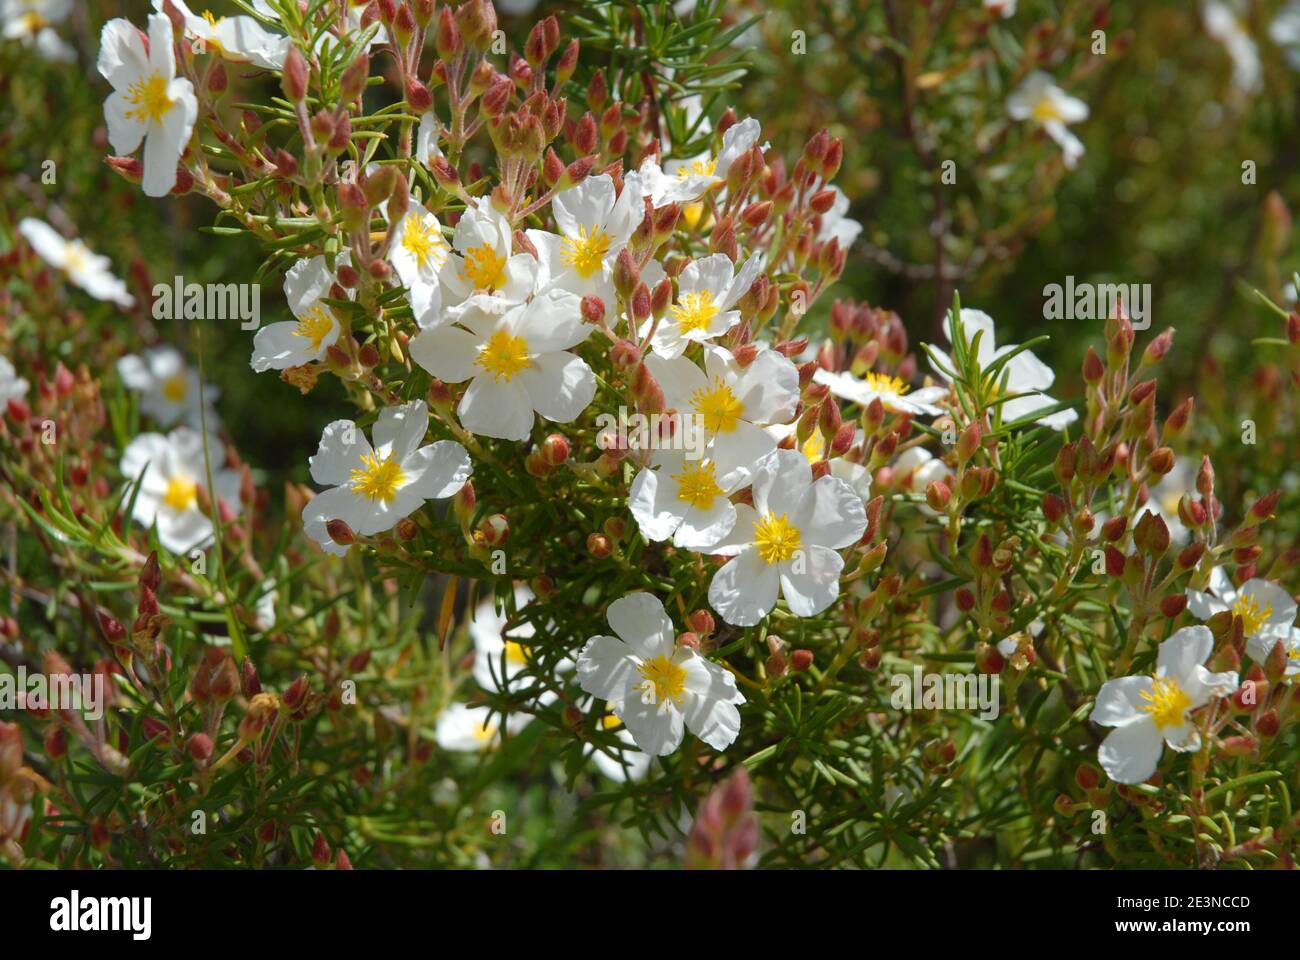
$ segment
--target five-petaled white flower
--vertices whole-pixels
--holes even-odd
[[[165,14],[151,14],[147,47],[141,33],[128,21],[118,17],[103,26],[97,69],[115,89],[104,104],[110,144],[118,154],[130,154],[145,141],[142,188],[147,196],[165,196],[176,184],[178,163],[191,136],[198,109],[191,81],[176,77],[172,24]]]
[[[552,201],[552,212],[560,234],[537,230],[527,230],[527,237],[536,249],[541,267],[540,288],[565,290],[578,295],[599,297],[609,311],[614,305],[613,269],[615,261],[644,217],[641,178],[633,172],[624,179],[622,191],[616,197],[614,182],[608,174],[587,177],[582,183],[557,193]]]
[[[299,260],[287,271],[284,286],[287,302],[296,320],[277,322],[261,327],[254,336],[251,366],[254,371],[282,370],[321,360],[340,336],[341,328],[332,308],[323,300],[330,297],[336,274],[329,270],[325,256]],[[348,265],[350,256],[345,250],[337,259],[338,265]]]
[[[333,520],[343,520],[355,534],[367,536],[391,529],[398,521],[420,508],[426,500],[448,498],[460,490],[473,471],[469,456],[461,444],[446,439],[421,446],[430,420],[426,402],[419,400],[381,410],[372,429],[374,447],[351,420],[337,420],[325,427],[317,453],[309,459],[311,476],[316,483],[331,487],[309,502],[303,512],[304,531],[327,552],[342,556],[349,548],[332,540],[326,525]]]
[[[129,482],[139,481],[132,514],[132,518],[146,527],[156,526],[160,545],[173,553],[182,554],[207,544],[213,537],[213,522],[199,507],[199,488],[206,485],[209,460],[212,472],[211,511],[216,514],[218,497],[232,510],[238,512],[241,478],[238,472],[225,468],[226,452],[219,441],[210,438],[206,462],[202,434],[186,426],[180,426],[168,434],[144,433],[132,440],[123,453],[119,470]]]
[[[999,405],[1003,422],[1009,423],[1055,405],[1057,401],[1043,392],[1054,383],[1054,372],[1029,350],[1022,350],[1007,361],[998,374],[998,391],[1005,399]],[[994,320],[981,310],[963,308],[960,312],[960,322],[968,347],[975,339],[976,333],[981,333],[975,358],[981,371],[987,371],[999,357],[1017,350],[1015,345],[996,347]],[[955,370],[954,362],[946,352],[931,345],[931,365],[940,376],[950,381]],[[1077,411],[1066,409],[1039,418],[1038,422],[1059,431],[1077,419]],[[950,316],[945,316],[942,329],[951,344],[953,336]]]
[[[1200,748],[1201,736],[1189,714],[1217,697],[1229,695],[1237,689],[1238,679],[1234,672],[1212,673],[1203,665],[1212,652],[1214,641],[1211,631],[1203,625],[1181,628],[1159,646],[1154,676],[1129,676],[1106,681],[1100,689],[1090,720],[1101,725],[1115,728],[1098,749],[1098,759],[1106,773],[1117,782],[1130,785],[1143,782],[1155,773],[1165,744],[1177,752],[1191,752]]]
[[[716,463],[707,459],[689,457],[684,451],[665,449],[653,451],[650,464],[639,472],[633,482],[629,496],[629,508],[645,538],[652,541],[672,540],[675,547],[703,552],[714,546],[731,531],[736,521],[736,510],[728,497],[748,479],[744,472],[734,471],[730,476],[718,477]]]
[[[1009,116],[1016,121],[1031,120],[1042,128],[1061,149],[1066,167],[1074,168],[1086,149],[1079,138],[1069,131],[1068,125],[1084,121],[1089,117],[1089,108],[1082,100],[1069,96],[1053,82],[1051,76],[1041,71],[1033,71],[1007,99],[1006,108]]]
[[[474,752],[497,746],[500,742],[501,713],[494,713],[488,706],[471,706],[461,703],[451,703],[439,713],[436,723],[435,735],[436,741],[443,750],[458,752]],[[508,733],[515,734],[532,720],[531,714],[519,712],[510,714],[505,725]]]
[[[678,748],[687,729],[716,750],[723,750],[735,740],[741,726],[738,705],[745,702],[730,671],[706,659],[689,645],[676,645],[674,628],[660,601],[648,593],[634,592],[610,603],[606,617],[616,637],[601,635],[591,638],[579,654],[576,677],[581,688],[595,697],[608,701],[615,716],[626,726],[636,746],[649,755],[667,755]]]
[[[1288,63],[1293,69],[1300,70],[1300,0],[1289,0],[1278,12],[1270,24],[1269,29],[1270,39],[1281,48]]]
[[[794,418],[799,396],[799,375],[794,363],[774,350],[763,347],[747,367],[741,367],[729,350],[707,343],[704,348],[705,367],[703,371],[688,357],[666,359],[651,354],[644,362],[663,390],[666,407],[677,410],[680,415],[696,417],[708,444],[708,455],[715,464],[719,482],[731,483],[733,471],[741,471],[749,477],[755,463],[776,447],[777,441],[765,428],[771,425],[788,423]]]
[[[184,19],[186,38],[201,44],[195,52],[213,54],[231,62],[248,63],[260,68],[276,70],[282,69],[291,41],[286,35],[269,32],[254,17],[243,15],[217,17],[207,10],[201,15],[195,15],[183,0],[169,0]],[[163,12],[165,0],[152,0],[155,11]]]
[[[737,159],[756,144],[760,135],[760,124],[755,118],[748,118],[729,127],[723,134],[721,148],[717,155],[705,154],[685,161],[669,160],[662,166],[653,158],[647,158],[638,170],[645,188],[656,210],[671,203],[688,203],[699,199],[712,187],[725,182],[731,166]]]
[[[812,616],[828,608],[838,598],[843,559],[837,551],[858,541],[868,524],[862,499],[846,481],[827,475],[814,482],[808,459],[797,451],[777,449],[757,464],[752,487],[753,505],[737,504],[737,519],[731,534],[714,548],[714,554],[736,554],[715,575],[709,589],[710,604],[730,624],[752,627],[770,613],[781,593],[792,612],[801,617]]]
[[[18,376],[12,363],[5,356],[0,356],[0,407],[4,406],[11,400],[20,400],[27,394],[29,387],[28,381],[24,378]]]
[[[459,301],[468,293],[464,279],[465,265],[463,259],[452,251],[451,245],[443,235],[441,224],[437,217],[421,204],[413,201],[394,229],[389,256],[403,285],[407,287],[410,304],[418,325],[423,329],[441,325],[449,320],[442,308]]]
[[[180,352],[171,346],[164,345],[147,349],[140,355],[126,355],[117,361],[118,373],[127,388],[138,393],[140,410],[160,426],[168,427],[181,421],[196,429],[202,429],[204,422],[210,430],[219,421],[212,405],[220,394],[217,387],[201,384],[198,370],[189,368]]]
[[[534,411],[546,419],[563,424],[574,420],[591,402],[595,394],[595,376],[586,362],[568,350],[584,341],[594,328],[582,321],[579,297],[571,293],[540,294],[498,316],[475,308],[462,312],[459,325],[423,330],[409,345],[412,358],[437,378],[453,383],[471,380],[456,410],[464,426],[475,434],[509,440],[527,440],[534,423]]]
[[[1290,653],[1293,628],[1297,613],[1297,605],[1291,594],[1277,584],[1261,578],[1251,578],[1237,588],[1222,567],[1216,567],[1211,571],[1208,593],[1187,589],[1188,610],[1199,619],[1208,620],[1216,614],[1228,611],[1241,618],[1247,653],[1258,663],[1265,663],[1273,649],[1281,641]],[[1288,673],[1300,672],[1300,661],[1290,663]]]
[[[731,260],[726,254],[718,253],[691,262],[679,275],[676,301],[655,326],[651,342],[653,351],[660,356],[671,359],[682,356],[692,342],[704,342],[720,336],[740,322],[741,314],[733,307],[748,291],[763,269],[764,259],[761,254],[750,255],[737,273]],[[643,336],[648,332],[653,320],[648,320],[640,332]]]
[[[440,272],[439,279],[445,286],[443,300],[448,316],[442,322],[459,319],[470,311],[500,314],[526,301],[539,287],[539,266],[537,260],[529,253],[512,254],[513,234],[509,220],[488,202],[483,201],[465,210],[455,227],[452,242],[455,253],[451,256],[458,269]]]
[[[131,308],[136,300],[128,293],[124,282],[112,274],[110,258],[92,252],[79,240],[66,240],[48,224],[36,218],[26,217],[19,222],[19,230],[36,253],[48,264],[56,269],[65,271],[71,281],[97,299],[115,303],[124,308]]]
[[[879,399],[886,410],[895,413],[936,416],[943,412],[935,403],[950,394],[949,388],[941,386],[924,387],[911,392],[911,386],[898,376],[869,370],[860,378],[847,371],[837,372],[818,367],[813,374],[814,382],[827,386],[833,395],[865,409],[874,399]]]
[[[72,0],[0,0],[0,20],[3,24],[3,35],[5,39],[18,40],[26,46],[32,46],[43,59],[60,62],[71,62],[75,60],[75,50],[61,38],[53,28],[54,24],[66,19],[72,8]]]
[[[515,678],[525,669],[532,657],[531,643],[537,631],[532,623],[525,621],[507,629],[509,618],[497,612],[495,600],[490,597],[479,604],[469,625],[469,631],[474,643],[475,653],[473,669],[474,679],[486,690],[496,692],[509,690],[520,685],[514,683]],[[515,610],[522,610],[534,597],[526,587],[518,586],[514,590]],[[538,702],[545,703],[555,699],[554,692],[544,691]]]

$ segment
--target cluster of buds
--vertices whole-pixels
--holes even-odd
[[[728,779],[714,788],[701,806],[687,841],[685,860],[688,869],[737,869],[746,867],[756,851],[759,833],[757,819],[753,810],[753,788],[744,768],[739,768]]]
[[[50,785],[32,769],[24,765],[24,750],[22,732],[16,724],[0,722],[0,855],[14,863],[22,859],[22,845],[26,838],[38,794],[47,790]]]

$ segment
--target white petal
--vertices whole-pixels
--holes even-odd
[[[729,623],[740,626],[753,626],[770,613],[777,600],[779,579],[776,567],[765,563],[754,548],[747,548],[721,568],[714,576],[709,589],[709,604]]]
[[[792,613],[804,617],[813,616],[827,609],[839,597],[839,579],[844,563],[841,555],[827,547],[816,545],[805,545],[794,557],[779,564],[782,593]]]
[[[649,593],[633,592],[612,602],[607,611],[607,617],[610,627],[637,655],[647,659],[671,654],[674,647],[675,630],[660,600]]]
[[[633,694],[633,687],[641,680],[637,662],[629,645],[614,637],[597,636],[588,640],[577,658],[576,675],[579,686],[585,691],[603,700],[617,702]]]
[[[1098,760],[1109,777],[1119,783],[1131,785],[1144,782],[1155,773],[1163,749],[1163,739],[1157,726],[1147,718],[1115,728],[1106,738],[1098,750]]]

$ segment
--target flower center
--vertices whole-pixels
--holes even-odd
[[[715,464],[711,462],[687,462],[682,472],[671,477],[678,483],[678,500],[702,510],[710,510],[715,499],[724,493],[715,480]]]
[[[890,394],[901,396],[908,392],[910,385],[898,377],[878,372],[870,371],[864,375],[864,380],[869,390],[878,394]]]
[[[476,360],[476,364],[493,375],[494,380],[508,382],[521,372],[532,366],[527,342],[523,337],[515,336],[504,330],[498,330],[482,347]]]
[[[820,430],[815,430],[802,445],[801,451],[810,464],[815,464],[825,458],[825,442]]]
[[[85,268],[87,264],[87,248],[79,241],[72,241],[65,246],[65,268],[70,273],[74,273]]]
[[[786,514],[778,515],[771,512],[754,524],[754,542],[763,561],[769,565],[788,560],[802,547],[801,538],[798,528],[790,523]]]
[[[679,303],[671,308],[671,314],[682,334],[698,331],[706,331],[710,324],[720,311],[712,293],[708,290],[688,293],[682,296]]]
[[[386,504],[393,500],[399,487],[406,479],[400,464],[390,455],[382,461],[376,453],[361,456],[362,466],[351,470],[351,488],[353,492],[375,501],[381,501]]]
[[[1054,121],[1063,121],[1063,116],[1054,99],[1049,96],[1044,96],[1035,103],[1032,110],[1032,117],[1041,124]]]
[[[653,694],[654,702],[669,700],[681,705],[684,700],[684,687],[687,676],[686,669],[667,657],[659,656],[638,664],[638,670],[644,679],[639,688],[644,695]]]
[[[490,245],[486,243],[480,246],[468,248],[465,252],[465,263],[464,270],[467,278],[473,285],[475,289],[495,289],[504,285],[506,258],[498,254]]]
[[[333,319],[331,314],[322,306],[318,304],[305,311],[299,319],[293,334],[311,340],[314,349],[319,350],[324,339],[333,329]]]
[[[169,479],[163,498],[165,503],[173,510],[179,513],[194,507],[197,501],[197,485],[194,480],[187,475],[177,474]]]
[[[1269,619],[1274,611],[1271,605],[1262,607],[1253,595],[1241,594],[1233,605],[1232,612],[1242,620],[1243,626],[1243,633],[1248,636],[1254,635]]]
[[[711,156],[706,158],[697,159],[679,168],[677,174],[680,179],[685,179],[690,176],[713,176],[716,167],[717,159]]]
[[[588,278],[600,268],[612,242],[612,238],[598,227],[592,227],[589,233],[584,226],[578,225],[578,238],[565,238],[563,242],[564,250],[561,257],[562,261],[570,266],[584,279]]]
[[[713,389],[699,389],[693,395],[692,402],[696,410],[704,420],[705,429],[711,432],[730,432],[734,430],[737,422],[744,413],[744,405],[735,395],[728,384],[723,381],[721,377],[716,377]]]
[[[448,248],[445,240],[442,236],[436,220],[431,215],[427,220],[421,216],[417,215],[409,218],[404,229],[401,244],[404,249],[415,257],[421,269],[433,261],[435,266],[441,266],[445,260]]]
[[[174,106],[174,102],[168,95],[168,80],[162,73],[154,73],[145,78],[135,81],[129,85],[125,100],[135,108],[126,112],[127,117],[144,122],[159,123]]]
[[[530,651],[528,647],[516,641],[509,640],[505,640],[503,653],[505,661],[510,664],[520,666],[525,665],[528,661]]]
[[[1140,697],[1147,702],[1138,708],[1150,714],[1157,727],[1161,729],[1182,724],[1187,710],[1191,705],[1191,699],[1183,690],[1176,679],[1167,677],[1154,677],[1152,691],[1142,691]]]
[[[165,399],[173,403],[181,403],[186,397],[188,390],[188,385],[186,379],[183,375],[176,375],[166,380],[162,385],[161,392]]]
[[[488,723],[475,723],[472,728],[472,734],[477,741],[481,743],[487,743],[492,739],[496,732],[496,726]]]
[[[614,714],[611,712],[606,714],[601,718],[600,723],[602,729],[609,730],[615,730],[623,726],[622,721]]]

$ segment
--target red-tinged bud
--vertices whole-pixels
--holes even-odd
[[[1143,355],[1141,367],[1149,367],[1155,365],[1166,355],[1171,347],[1174,335],[1174,328],[1171,327],[1162,332],[1149,343]]]
[[[1076,769],[1075,776],[1075,780],[1078,786],[1085,791],[1089,791],[1095,789],[1100,782],[1100,772],[1094,765],[1084,762]]]
[[[974,608],[976,602],[976,598],[971,590],[965,587],[960,587],[955,594],[955,601],[959,610],[963,612],[968,612]]]
[[[812,481],[814,482],[830,474],[830,462],[824,459],[816,462],[811,465],[811,473]]]
[[[56,726],[47,733],[44,739],[43,746],[45,754],[51,761],[57,761],[66,756],[68,740],[65,728],[61,726]]]
[[[1101,381],[1104,376],[1105,370],[1104,363],[1093,347],[1089,345],[1083,364],[1082,372],[1083,378],[1088,385],[1095,385]]]
[[[467,523],[473,514],[477,503],[476,494],[472,482],[467,481],[452,499],[452,508],[455,515],[462,524]]]
[[[547,54],[544,22],[539,22],[534,25],[527,38],[524,47],[524,58],[529,66],[535,70],[541,67],[547,59]]]
[[[565,166],[553,149],[548,147],[544,158],[542,172],[543,180],[547,185],[554,186],[564,174]]]
[[[125,629],[120,622],[110,615],[101,611],[98,615],[99,624],[103,636],[110,645],[119,646],[124,642],[126,635]]]
[[[946,484],[939,480],[934,480],[926,487],[926,500],[929,507],[937,512],[942,512],[946,511],[951,501],[951,490]]]
[[[366,87],[369,74],[369,55],[363,51],[359,53],[357,57],[345,70],[340,80],[340,104],[345,108],[361,98]]]
[[[1300,344],[1300,314],[1293,312],[1288,315],[1286,322],[1286,331],[1288,340],[1293,344]]]
[[[507,77],[500,77],[492,83],[480,100],[480,110],[483,115],[489,118],[496,118],[502,116],[506,111],[515,89],[514,85]]]
[[[993,611],[1000,613],[1005,613],[1009,612],[1011,605],[1011,595],[1006,591],[1000,591],[993,599],[990,606]]]
[[[283,706],[291,713],[296,713],[305,707],[310,693],[310,683],[305,675],[299,675],[285,691],[282,700]]]
[[[297,160],[293,155],[282,149],[276,149],[272,157],[278,175],[282,178],[289,179],[295,177],[299,169]]]
[[[749,204],[741,211],[740,218],[745,227],[752,229],[756,229],[764,225],[771,218],[774,204],[770,201],[760,201]]]
[[[311,853],[311,857],[313,862],[317,867],[322,868],[328,867],[332,858],[332,851],[324,835],[318,832],[315,837]]]
[[[413,113],[420,115],[431,109],[433,101],[432,93],[424,83],[414,77],[409,77],[406,86],[406,101]]]
[[[485,518],[478,527],[478,532],[483,542],[490,546],[498,546],[505,543],[508,538],[510,529],[507,517],[501,513],[496,513]]]
[[[995,646],[987,643],[979,643],[976,647],[976,666],[979,671],[987,675],[993,675],[1000,674],[1005,667],[1005,659]]]
[[[218,97],[228,88],[228,78],[225,68],[220,62],[216,62],[209,71],[206,78],[207,91],[214,96]]]
[[[145,741],[149,741],[159,738],[169,740],[171,736],[171,730],[165,723],[154,717],[145,715],[141,719],[141,726]]]
[[[854,442],[856,434],[856,425],[852,423],[843,423],[831,441],[830,455],[842,455],[848,451]]]
[[[398,521],[394,528],[394,532],[397,540],[404,542],[409,542],[414,540],[418,535],[418,524],[408,517]]]
[[[972,548],[971,562],[978,571],[990,571],[993,567],[993,548],[990,538],[986,533],[981,533]]]
[[[874,450],[874,454],[886,460],[892,457],[896,451],[899,441],[899,435],[894,432],[890,432],[878,442]]]
[[[790,665],[793,672],[798,673],[807,672],[813,664],[814,660],[814,656],[813,651],[806,649],[795,649],[790,656]]]
[[[214,744],[212,739],[207,733],[199,732],[192,735],[187,741],[186,748],[192,759],[198,762],[207,762],[211,757],[214,750]]]
[[[373,342],[364,343],[358,352],[358,362],[364,367],[368,369],[372,369],[380,364],[381,358],[378,350]]]
[[[1155,476],[1161,477],[1171,472],[1175,464],[1175,455],[1172,449],[1166,446],[1162,446],[1153,451],[1147,458],[1147,466]]]
[[[1176,617],[1183,612],[1187,605],[1188,599],[1185,594],[1173,594],[1161,599],[1159,606],[1162,614],[1166,617],[1172,619]]]
[[[668,310],[672,302],[673,290],[671,279],[664,278],[655,286],[650,295],[650,308],[652,316],[660,319]]]
[[[240,668],[240,685],[243,696],[250,699],[261,691],[260,681],[255,666],[250,658],[246,656],[243,661]]]
[[[1207,505],[1213,498],[1215,475],[1213,468],[1208,456],[1203,456],[1202,462],[1198,471],[1195,484],[1197,490]]]
[[[1269,707],[1260,713],[1255,724],[1255,732],[1265,738],[1276,737],[1280,729],[1279,715],[1275,708]]]
[[[687,622],[693,632],[702,637],[707,637],[713,634],[716,624],[713,615],[706,609],[701,608],[694,611],[687,617]]]
[[[1197,566],[1206,549],[1206,543],[1199,541],[1186,546],[1179,554],[1177,560],[1177,565],[1180,570],[1190,570]]]
[[[575,70],[580,50],[580,45],[578,39],[573,39],[566,47],[556,64],[556,84],[561,87],[571,79]]]
[[[349,181],[341,181],[337,189],[339,207],[343,217],[343,225],[345,230],[350,233],[356,232],[367,228],[369,220],[369,207],[365,194],[357,184]]]
[[[355,540],[355,536],[351,528],[344,520],[338,518],[327,521],[326,526],[327,533],[332,541],[341,546],[351,545]]]
[[[1164,423],[1162,434],[1162,439],[1168,441],[1181,436],[1187,429],[1193,409],[1194,401],[1192,397],[1188,397],[1174,409]]]
[[[675,645],[680,648],[683,647],[698,651],[700,648],[700,638],[693,632],[686,631],[677,635],[675,639]]]
[[[177,196],[183,196],[189,193],[194,189],[195,181],[193,174],[188,169],[183,166],[178,166],[176,170],[176,181],[168,195]]]
[[[1283,640],[1277,640],[1270,649],[1264,664],[1265,675],[1271,683],[1276,684],[1282,680],[1290,664],[1288,645]]]
[[[435,48],[440,59],[448,63],[453,62],[462,50],[464,45],[461,33],[449,6],[443,6],[439,13],[439,19],[435,37]]]
[[[748,368],[757,357],[759,350],[758,344],[753,343],[746,343],[736,348],[733,352],[733,356],[737,363],[742,368]],[[801,384],[804,382],[801,368]],[[811,378],[811,371],[808,376]]]
[[[335,870],[353,870],[352,864],[347,854],[344,850],[340,849],[337,855],[335,865]]]
[[[1259,498],[1251,507],[1243,525],[1248,527],[1257,525],[1273,517],[1275,509],[1280,501],[1282,494],[1282,490],[1274,490]]]
[[[1157,388],[1157,382],[1153,379],[1138,382],[1132,389],[1130,393],[1130,400],[1133,405],[1139,405],[1145,402],[1149,397],[1153,397]]]
[[[16,424],[21,424],[26,423],[31,416],[31,411],[30,407],[24,400],[16,398],[10,398],[6,405],[9,418]]]
[[[382,281],[388,279],[392,273],[392,269],[391,265],[388,261],[376,259],[371,261],[368,272],[373,279]]]
[[[611,347],[610,358],[614,366],[623,369],[629,369],[637,365],[640,361],[640,353],[636,344],[628,340],[619,340]]]
[[[309,77],[309,68],[305,59],[296,46],[291,45],[285,59],[281,82],[282,91],[290,102],[296,104],[302,102],[306,95]]]
[[[814,212],[820,215],[827,213],[834,204],[836,198],[836,194],[833,190],[827,189],[818,192],[811,197],[809,201],[809,205]]]
[[[1125,557],[1123,553],[1113,546],[1106,546],[1104,549],[1105,566],[1107,574],[1112,577],[1122,577],[1125,565]]]
[[[593,533],[588,536],[586,543],[586,549],[591,556],[596,559],[605,559],[611,555],[613,548],[612,542],[609,537],[602,533]]]
[[[586,102],[589,109],[594,112],[599,112],[603,110],[608,99],[608,88],[606,83],[603,69],[598,69],[593,74],[588,84],[586,96]]]
[[[982,427],[980,421],[972,421],[963,431],[959,437],[956,446],[956,453],[959,464],[963,464],[970,460],[980,448],[982,436]]]
[[[570,453],[570,447],[568,439],[563,434],[553,433],[546,438],[541,446],[542,454],[547,463],[553,466],[560,466],[568,460]]]
[[[613,270],[613,281],[615,289],[619,296],[625,299],[629,298],[640,283],[639,271],[629,252],[625,247],[616,258]]]
[[[651,318],[652,313],[650,292],[646,284],[640,283],[633,292],[629,305],[632,320],[636,326]]]
[[[842,423],[842,418],[838,403],[833,397],[828,397],[820,404],[818,416],[818,428],[823,437],[828,441],[836,436]]]
[[[830,143],[822,162],[821,175],[823,182],[831,182],[838,173],[843,161],[843,141],[839,138],[834,138]]]

